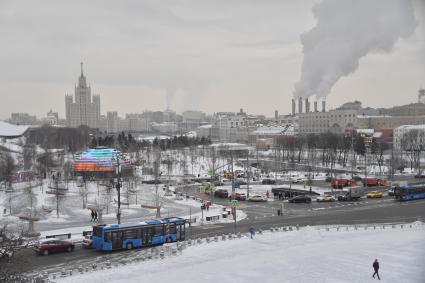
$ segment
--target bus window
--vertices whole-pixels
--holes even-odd
[[[132,239],[136,238],[137,231],[134,229],[131,229],[123,231],[123,239]]]
[[[157,225],[159,226],[155,226],[154,229],[155,233],[153,234],[156,236],[160,236],[164,235],[163,228],[163,226],[161,225]]]
[[[111,242],[111,232],[107,232],[105,233],[105,237],[104,241],[107,242]]]
[[[101,237],[99,236],[101,236],[101,231],[99,226],[93,226],[93,236]]]
[[[176,226],[173,222],[171,225],[170,223],[170,234],[176,234]]]

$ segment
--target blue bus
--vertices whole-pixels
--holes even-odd
[[[424,199],[425,197],[425,182],[422,182],[418,183],[410,183],[403,185],[394,187],[394,193],[395,199],[402,201],[415,200],[420,199]]]
[[[92,248],[97,250],[108,251],[123,249],[130,249],[162,244],[170,242],[182,241],[185,240],[186,220],[182,218],[174,217],[170,217],[159,220],[149,220],[137,223],[99,225],[93,226],[92,241]]]

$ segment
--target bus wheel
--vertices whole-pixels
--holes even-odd
[[[130,250],[134,247],[133,246],[132,243],[128,243],[127,245],[127,249]]]

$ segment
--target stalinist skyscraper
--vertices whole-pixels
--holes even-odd
[[[100,95],[93,95],[93,101],[91,95],[91,87],[87,85],[86,78],[83,73],[83,63],[81,63],[81,74],[78,80],[78,84],[75,88],[75,103],[72,96],[73,95],[65,95],[66,117],[67,126],[72,127],[77,127],[81,125],[85,125],[91,128],[99,128],[100,112]]]

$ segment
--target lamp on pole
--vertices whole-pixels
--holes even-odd
[[[120,159],[123,156],[121,152],[115,151],[113,153],[113,159],[115,156],[117,166],[116,169],[117,183],[116,181],[115,187],[117,191],[118,202],[117,215],[117,220],[118,224],[121,224],[121,192],[120,190],[122,186],[121,181]]]

